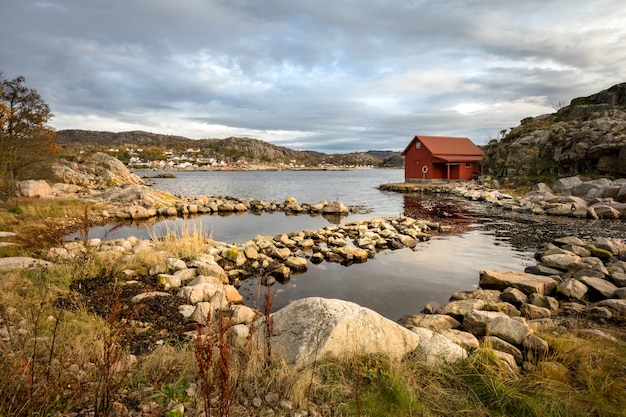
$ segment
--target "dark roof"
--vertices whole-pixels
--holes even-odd
[[[446,162],[471,162],[480,161],[484,155],[481,149],[472,142],[469,138],[463,137],[433,136],[416,135],[402,153],[404,156],[418,139],[429,151],[434,157]]]

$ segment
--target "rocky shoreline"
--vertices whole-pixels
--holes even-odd
[[[131,347],[134,354],[146,353],[163,343],[197,337],[196,324],[205,325],[208,316],[227,316],[233,345],[241,347],[253,338],[261,349],[271,346],[273,354],[294,366],[305,366],[323,355],[338,356],[359,353],[380,353],[399,360],[409,354],[435,365],[463,359],[481,347],[490,347],[512,377],[539,367],[558,367],[563,365],[543,360],[553,347],[541,334],[579,330],[622,344],[626,341],[594,328],[597,323],[621,328],[626,320],[626,241],[620,238],[561,236],[553,239],[543,235],[544,244],[535,254],[538,263],[522,272],[485,270],[477,277],[479,289],[454,293],[443,307],[430,303],[418,314],[403,317],[396,323],[352,302],[313,297],[297,300],[270,316],[251,306],[245,306],[237,289],[242,280],[257,276],[261,285],[269,287],[274,281],[287,281],[292,274],[305,272],[310,262],[334,262],[346,265],[368,261],[383,249],[413,248],[430,238],[430,233],[450,231],[450,225],[404,217],[352,222],[312,231],[256,237],[246,242],[233,244],[203,239],[209,249],[191,256],[177,257],[159,248],[159,240],[130,238],[107,241],[97,239],[69,242],[48,252],[47,262],[58,263],[89,256],[124,265],[140,264],[150,258],[149,267],[122,270],[121,275],[78,284],[72,289],[90,298],[89,289],[105,292],[120,286],[129,311],[149,311],[132,325],[142,327]],[[521,216],[535,216],[544,220],[567,216],[585,223],[603,221],[620,222],[625,217],[626,181],[585,181],[568,178],[549,190],[545,184],[521,198],[474,183],[430,186],[428,192],[453,195]],[[280,204],[257,200],[202,196],[184,199],[154,190],[138,182],[89,192],[73,190],[70,194],[111,204],[101,215],[106,219],[144,219],[153,217],[242,211],[344,214],[358,210],[339,203],[300,204],[290,197]],[[3,258],[0,263],[11,268],[46,267],[40,260]],[[425,191],[414,186],[386,184],[380,189],[405,192]],[[94,312],[104,313],[100,305],[111,300],[96,296],[89,299]],[[261,332],[269,316],[273,320],[268,334]]]

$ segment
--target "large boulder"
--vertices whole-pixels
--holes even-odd
[[[312,297],[297,300],[271,315],[273,322],[271,338],[271,345],[274,353],[289,363],[302,365],[309,364],[327,355],[338,357],[346,355],[379,353],[387,355],[393,359],[399,359],[416,349],[420,339],[418,335],[371,310],[348,301]]]
[[[17,182],[17,189],[18,195],[26,197],[46,197],[52,195],[52,190],[49,184],[44,180],[25,180]]]

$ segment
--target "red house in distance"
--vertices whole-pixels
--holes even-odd
[[[461,137],[431,136],[416,135],[402,153],[405,158],[405,181],[440,180],[455,181],[472,179],[478,172],[477,168],[484,155],[480,148],[473,143],[469,138]]]

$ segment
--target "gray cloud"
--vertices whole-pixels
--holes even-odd
[[[401,150],[415,133],[466,135],[481,144],[498,135],[498,131],[517,125],[522,118],[552,111],[551,104],[596,92],[623,81],[623,70],[626,59],[626,6],[619,0],[580,2],[568,0],[526,1],[449,0],[437,2],[397,0],[360,1],[232,0],[151,0],[110,0],[106,2],[87,2],[80,0],[23,0],[4,5],[0,19],[0,69],[6,77],[25,75],[29,86],[37,89],[56,115],[51,124],[58,129],[75,128],[102,130],[142,129],[197,138],[237,135],[250,136],[293,148],[337,152],[377,149]]]

